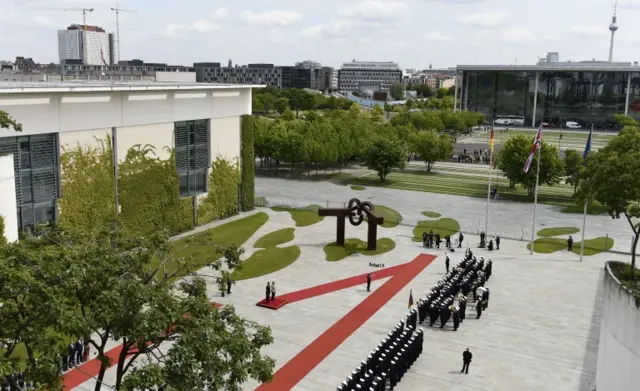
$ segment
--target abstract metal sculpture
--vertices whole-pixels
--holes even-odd
[[[337,218],[336,239],[336,245],[340,246],[344,246],[345,242],[345,218],[348,217],[351,224],[358,227],[366,218],[368,226],[367,250],[376,250],[377,238],[377,226],[382,225],[384,221],[383,217],[376,216],[373,211],[375,207],[369,202],[362,202],[354,197],[349,202],[347,208],[322,208],[318,210],[318,215],[323,217],[330,216]]]

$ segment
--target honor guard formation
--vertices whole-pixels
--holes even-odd
[[[477,319],[481,316],[483,310],[488,309],[489,289],[484,286],[492,274],[492,260],[476,259],[471,250],[467,250],[465,258],[461,261],[437,283],[428,294],[417,302],[417,308],[411,309],[406,321],[400,321],[381,343],[377,346],[352,374],[336,389],[340,391],[364,390],[369,391],[382,391],[387,389],[387,382],[391,390],[395,387],[422,352],[424,336],[422,328],[418,328],[418,323],[422,324],[428,315],[430,327],[440,318],[440,328],[444,328],[449,319],[453,318],[453,328],[455,332],[466,316],[467,296],[472,292],[476,303]]]

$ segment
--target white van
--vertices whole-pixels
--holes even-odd
[[[511,119],[507,118],[498,118],[495,120],[495,124],[498,125],[510,125],[514,122]]]
[[[566,124],[566,128],[571,129],[579,129],[582,127],[577,122],[573,121],[567,121]]]

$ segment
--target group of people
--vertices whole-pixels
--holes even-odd
[[[423,232],[422,237],[423,247],[430,248],[434,248],[439,249],[443,240],[440,233],[434,233],[432,228],[428,234],[426,231]],[[444,238],[444,246],[448,249],[452,247],[452,241],[450,235],[446,235]],[[457,247],[461,249],[464,238],[463,234],[460,232],[458,236]]]
[[[428,317],[430,326],[434,326],[439,319],[442,330],[448,322],[452,318],[453,330],[457,331],[461,324],[466,318],[466,313],[468,302],[468,297],[472,292],[476,311],[476,319],[480,318],[483,311],[488,308],[489,296],[489,290],[485,285],[492,273],[492,260],[483,258],[477,259],[469,249],[463,260],[444,276],[432,290],[423,298],[418,301],[417,308],[413,310],[410,316],[410,322],[415,322],[416,317],[420,324]]]
[[[501,241],[500,236],[496,236],[495,239],[495,248],[494,245],[494,240],[489,240],[488,244],[486,241],[486,234],[483,230],[480,234],[480,243],[479,247],[481,248],[485,248],[486,247],[488,251],[499,250],[500,248],[500,243]]]
[[[362,361],[360,365],[337,389],[338,391],[363,390],[383,391],[387,389],[387,381],[392,389],[394,388],[417,359],[423,351],[424,334],[422,330],[400,321],[378,346],[369,354],[366,360]]]
[[[30,381],[26,380],[23,372],[19,370],[19,372],[5,376],[3,376],[0,382],[0,391],[13,391],[18,389],[25,390],[31,390],[33,385]]]
[[[469,163],[474,163],[489,164],[490,160],[490,154],[488,150],[481,150],[477,149],[472,152],[474,153],[467,153],[467,149],[463,149],[463,153],[455,154],[452,157],[452,162]]]
[[[62,371],[66,371],[89,360],[90,354],[90,344],[87,338],[83,341],[79,339],[76,341],[71,340],[67,346],[67,354],[60,357],[60,366]]]
[[[267,282],[265,289],[265,293],[266,299],[265,297],[265,302],[268,303],[275,300],[276,290],[275,281],[270,282],[272,283]]]

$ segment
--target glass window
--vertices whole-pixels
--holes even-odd
[[[31,154],[28,152],[24,152],[20,151],[20,168],[25,169],[30,169],[31,167]]]
[[[179,174],[180,186],[180,195],[183,196],[187,196],[189,195],[189,191],[188,174],[181,174],[180,176]]]
[[[195,175],[195,183],[196,191],[199,192],[206,192],[206,180],[207,172],[205,171],[197,171]]]
[[[31,186],[25,187],[27,186],[23,186],[22,189],[22,205],[32,203],[34,199],[33,196],[33,187]]]
[[[207,174],[209,167],[209,156],[210,152],[209,137],[209,120],[196,120],[194,121],[186,121],[176,122],[174,127],[175,135],[176,167],[180,177],[180,194],[183,196],[189,196],[197,193],[206,192],[207,188]]]
[[[50,202],[46,203],[36,204],[34,210],[34,218],[36,223],[46,223],[54,220],[55,216],[54,209],[55,211],[55,204]]]
[[[31,170],[22,170],[21,177],[22,187],[31,187],[32,185]]]

